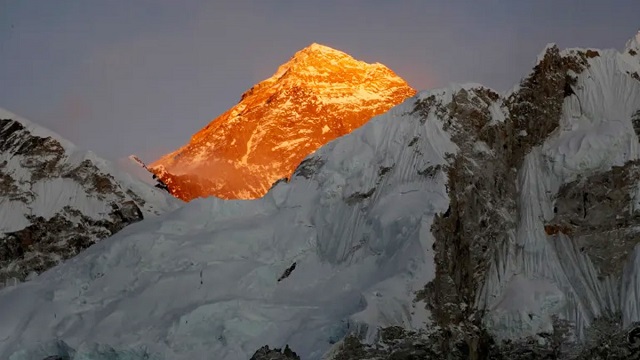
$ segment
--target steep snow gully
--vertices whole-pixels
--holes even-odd
[[[278,182],[261,200],[225,201],[214,198],[196,200],[173,212],[137,223],[29,282],[0,290],[0,359],[38,359],[57,354],[75,359],[94,357],[180,359],[248,359],[260,346],[290,346],[304,359],[320,359],[330,350],[334,357],[343,337],[352,334],[364,342],[378,342],[378,329],[396,325],[408,330],[455,327],[484,329],[496,340],[531,338],[554,331],[560,318],[573,324],[573,341],[580,343],[594,321],[618,312],[625,328],[640,320],[640,247],[633,245],[620,270],[604,276],[578,242],[579,224],[555,231],[552,222],[561,220],[562,185],[601,174],[640,158],[634,119],[640,108],[640,60],[631,43],[624,52],[578,49],[560,51],[551,45],[542,53],[533,72],[515,90],[503,96],[476,84],[422,92],[349,134],[326,145],[305,159],[288,182]],[[471,332],[459,340],[452,331],[445,343],[465,342],[468,358],[482,358],[482,340]],[[638,184],[627,184],[635,203]],[[635,214],[637,205],[627,207]]]

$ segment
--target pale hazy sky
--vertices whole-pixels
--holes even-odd
[[[361,60],[384,63],[419,90],[443,86],[453,82],[478,82],[499,90],[507,90],[528,72],[537,55],[547,43],[554,42],[563,47],[592,47],[621,49],[640,27],[640,0],[479,0],[457,1],[350,0],[214,1],[163,0],[0,0],[0,106],[53,130],[79,145],[112,160],[134,153],[149,161],[184,144],[192,134],[237,102],[241,94],[257,82],[268,77],[297,50],[315,41],[342,50]]]

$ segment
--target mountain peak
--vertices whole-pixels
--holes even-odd
[[[337,53],[346,54],[343,52],[338,50],[322,44],[316,43],[315,42],[302,49],[301,51],[317,53]]]
[[[357,60],[352,57],[348,54],[343,51],[338,50],[328,46],[316,43],[312,43],[312,44],[296,52],[291,59],[294,60],[303,57],[323,58],[328,57],[345,57],[357,62]]]
[[[369,64],[365,62],[357,60],[345,52],[317,43],[313,43],[308,46],[298,51],[285,63],[280,66],[278,70],[271,79],[277,80],[288,71],[291,73],[311,75],[319,75],[318,70],[322,69],[321,73],[338,73],[347,72],[351,69],[355,68],[376,67],[381,66],[381,64]]]
[[[364,81],[369,82],[386,78],[401,81],[407,86],[406,82],[395,74],[392,70],[380,63],[369,63],[359,60],[344,52],[319,43],[313,43],[298,51],[285,63],[280,66],[274,75],[256,86],[262,86],[267,83],[287,81],[296,86],[303,86],[315,92],[323,92],[323,84],[334,84],[340,82],[347,83],[351,86],[358,82]]]
[[[249,199],[263,196],[275,181],[290,176],[304,158],[324,144],[357,128],[374,116],[385,112],[416,92],[405,81],[381,63],[370,64],[357,60],[345,53],[317,43],[313,43],[296,53],[269,78],[257,84],[243,94],[239,103],[194,135],[188,144],[151,164],[150,169],[171,188],[174,194],[184,200],[213,195],[229,199]]]

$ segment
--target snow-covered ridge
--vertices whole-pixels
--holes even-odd
[[[88,151],[82,151],[55,133],[4,110],[0,110],[0,235],[2,241],[0,256],[0,283],[4,284],[7,279],[13,277],[22,280],[28,275],[42,271],[83,249],[93,242],[110,235],[125,225],[148,216],[154,216],[178,206],[179,201],[125,172],[109,162]]]
[[[376,326],[398,324],[418,328],[429,320],[423,303],[413,304],[413,296],[433,275],[431,223],[434,213],[446,210],[445,174],[439,170],[446,154],[457,150],[435,117],[423,120],[413,112],[413,99],[370,121],[365,127],[316,151],[288,182],[280,182],[264,198],[253,201],[224,201],[214,198],[196,200],[174,212],[136,225],[94,246],[74,258],[24,285],[0,291],[0,339],[0,358],[20,349],[29,349],[38,342],[59,337],[75,349],[82,343],[100,342],[122,349],[140,343],[170,359],[204,358],[214,353],[218,359],[246,359],[263,344],[289,344],[306,359],[317,359],[346,333],[356,328],[374,336]],[[46,284],[52,296],[29,296],[22,308],[40,312],[26,319],[8,305]],[[287,278],[276,281],[293,263],[297,265]]]
[[[64,138],[60,135],[44,127],[38,125],[30,121],[4,109],[0,108],[0,119],[10,119],[18,122],[30,133],[35,136],[46,138],[50,137],[57,140],[61,145],[64,148],[68,151],[73,152],[77,150],[76,146],[72,143]]]

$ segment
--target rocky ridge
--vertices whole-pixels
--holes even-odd
[[[38,274],[75,255],[97,241],[115,234],[127,225],[140,221],[146,216],[154,216],[177,206],[177,201],[138,180],[110,169],[107,163],[91,154],[79,151],[70,143],[57,135],[3,110],[0,114],[0,214],[2,218],[0,222],[0,285],[13,281],[23,281]]]

